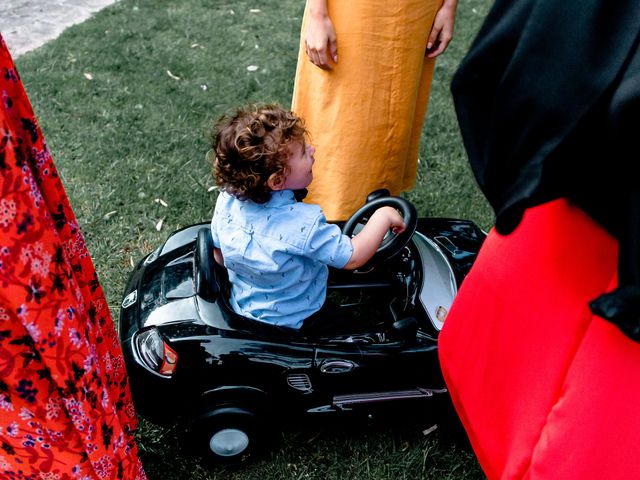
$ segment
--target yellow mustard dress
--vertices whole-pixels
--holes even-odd
[[[329,220],[344,220],[363,204],[367,194],[378,188],[387,188],[394,194],[411,189],[415,181],[420,137],[427,106],[435,59],[425,57],[426,44],[436,14],[441,5],[441,0],[328,0],[328,10],[337,35],[338,63],[330,70],[322,70],[309,61],[301,39],[291,110],[304,118],[312,143],[316,147],[314,175],[306,201],[319,204]],[[305,10],[303,29],[308,17]]]

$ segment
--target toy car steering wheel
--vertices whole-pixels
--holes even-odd
[[[368,202],[355,212],[345,224],[342,230],[343,234],[353,238],[364,226],[373,213],[380,208],[385,206],[389,206],[398,210],[402,215],[406,228],[401,234],[395,234],[391,229],[384,238],[380,246],[372,258],[367,262],[366,266],[372,266],[383,262],[391,258],[399,252],[408,242],[415,231],[417,224],[417,213],[415,207],[407,201],[399,197],[391,196],[380,197]]]

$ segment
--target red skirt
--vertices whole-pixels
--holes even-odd
[[[489,479],[640,479],[640,406],[640,345],[627,338],[612,324],[592,314],[587,302],[616,287],[618,242],[581,211],[561,199],[528,210],[516,231],[506,237],[491,231],[475,265],[462,286],[441,333],[439,349],[443,371],[454,402],[481,465]]]
[[[67,480],[118,479],[141,480],[146,478],[138,457],[134,434],[136,419],[128,387],[124,362],[110,313],[82,235],[19,77],[5,44],[0,35],[0,478]]]

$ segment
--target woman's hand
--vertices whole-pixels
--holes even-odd
[[[457,4],[457,0],[446,0],[436,14],[433,26],[428,39],[425,54],[428,58],[435,58],[446,50],[453,36],[454,27]]]
[[[309,18],[303,35],[305,48],[306,53],[312,63],[320,68],[329,70],[333,68],[331,67],[330,60],[337,64],[338,59],[337,52],[337,42],[335,30],[326,8],[326,1],[316,1],[310,3],[309,14]]]

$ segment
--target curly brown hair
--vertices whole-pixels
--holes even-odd
[[[213,173],[216,183],[221,190],[233,195],[240,200],[251,200],[257,203],[264,203],[269,200],[271,191],[267,181],[273,174],[284,176],[290,145],[295,142],[304,142],[307,132],[301,118],[275,104],[251,105],[239,109],[234,113],[223,116],[217,123],[212,136],[212,147],[216,153],[213,162]]]

